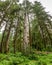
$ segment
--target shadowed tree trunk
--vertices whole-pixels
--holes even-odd
[[[1,52],[7,53],[8,51],[8,43],[10,32],[12,26],[12,22],[7,22],[5,28],[5,30],[4,30],[1,42]]]
[[[14,48],[14,53],[16,52],[16,44],[19,45],[17,44],[18,33],[19,31],[18,32],[19,24],[20,24],[19,17],[18,16],[17,25],[15,26],[15,33],[14,33],[14,38],[13,38],[14,40],[13,40],[13,48]],[[19,16],[19,15],[18,15]],[[20,42],[20,41],[19,42]]]
[[[6,31],[7,23],[6,24],[5,29],[3,33],[2,38],[0,45],[0,51],[2,54],[3,50],[3,44],[4,38],[3,40],[5,32]]]
[[[9,38],[12,25],[12,20],[10,24],[10,25],[7,32],[8,32],[6,37],[5,44],[5,48],[4,53],[7,53],[9,50],[9,45],[8,47],[9,43]]]

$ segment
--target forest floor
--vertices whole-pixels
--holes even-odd
[[[6,54],[0,54],[0,65],[52,65],[52,52],[44,52],[36,51],[36,53],[31,54],[28,56],[24,56],[22,53],[18,52],[15,54],[10,53]]]

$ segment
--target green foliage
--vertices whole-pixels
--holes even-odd
[[[11,5],[10,10],[10,14],[14,14],[16,12],[20,10],[19,5],[15,4],[16,5]]]
[[[8,25],[6,26],[4,31],[3,34],[4,37],[3,38],[1,34],[0,37],[0,42],[3,42],[1,43],[0,43],[1,47],[2,47],[0,51],[5,52],[3,53],[7,53],[9,54],[0,54],[0,65],[52,65],[52,52],[51,54],[47,53],[43,54],[44,53],[39,53],[37,54],[33,52],[34,51],[36,50],[34,49],[39,50],[48,51],[52,51],[51,44],[49,43],[52,43],[52,39],[51,34],[50,34],[48,29],[46,25],[45,26],[45,22],[48,22],[46,21],[50,22],[51,20],[52,19],[48,20],[46,19],[49,19],[48,15],[45,11],[43,6],[42,6],[40,2],[35,1],[35,3],[33,7],[33,8],[31,8],[32,6],[31,7],[31,2],[30,2],[27,0],[26,1],[25,3],[25,0],[24,1],[22,6],[21,8],[20,4],[16,3],[16,0],[8,0],[4,1],[0,1],[0,13],[1,15],[0,16],[2,17],[1,19],[0,17],[1,21],[0,25],[4,22]],[[28,23],[29,22],[29,29],[30,29],[26,35],[29,34],[29,36],[27,37],[29,40],[32,40],[28,42],[31,42],[29,43],[32,49],[31,48],[32,52],[34,53],[30,54],[28,55],[30,56],[24,56],[25,54],[20,53],[22,52],[18,52],[16,51],[20,51],[24,52],[24,50],[26,54],[29,53],[25,50],[27,50],[29,45],[27,44],[26,43],[27,42],[26,39],[27,40],[25,36],[26,28],[26,26],[28,30],[28,26],[27,26],[25,21],[24,21],[26,18],[25,19],[26,15],[24,18],[24,14],[25,16],[27,13],[27,17],[29,16],[28,20],[29,19]],[[10,35],[11,32],[14,27],[14,29],[12,34],[12,38]],[[31,14],[33,15],[32,18],[35,18],[30,21],[31,19]],[[15,50],[16,53],[15,54],[10,52],[14,52],[13,51]],[[52,26],[50,23],[48,24]],[[12,4],[10,3],[11,1],[12,3]],[[24,40],[25,37],[26,40]],[[32,10],[32,9],[33,9],[33,13]],[[25,28],[24,26],[25,23]],[[31,39],[28,38],[33,38]],[[12,41],[14,40],[15,42]],[[16,24],[17,22],[17,26]],[[24,43],[22,42],[26,42]],[[10,53],[8,53],[9,51]],[[4,21],[5,20],[7,21]]]
[[[9,1],[3,1],[5,2],[1,1],[0,2],[0,11],[1,11],[5,10],[8,5],[9,5]]]
[[[32,47],[38,50],[42,50],[43,46],[42,40],[39,28],[39,25],[36,17],[32,22]]]
[[[32,60],[38,60],[39,58],[37,54],[31,54],[30,56],[29,54],[29,59]]]
[[[7,55],[5,54],[0,54],[0,65],[52,65],[52,53],[47,54],[43,54],[46,52],[40,54],[39,52],[39,54],[35,53],[28,56],[28,57],[23,55],[21,52],[17,52],[16,54],[8,53]]]
[[[39,63],[38,61],[36,65],[47,65],[47,63],[45,62],[39,61]]]
[[[9,53],[8,55],[2,54],[0,54],[0,64],[7,65],[17,65],[25,62],[26,63],[27,61],[27,64],[29,60],[27,60],[29,59],[24,56],[19,52],[15,54]]]
[[[32,33],[32,37],[34,42],[33,42],[33,46],[35,46],[35,47],[37,50],[43,50],[44,47],[44,50],[46,50],[47,51],[48,49],[51,49],[47,47],[49,45],[51,46],[52,40],[51,40],[52,38],[51,38],[51,34],[50,34],[48,27],[50,27],[51,26],[51,22],[49,21],[49,16],[47,12],[46,13],[44,8],[40,2],[35,1],[34,6],[33,6],[33,11],[36,16],[36,17],[34,16],[34,21],[32,21],[33,22],[32,25],[34,25],[34,26],[32,26],[33,28],[32,28],[32,31],[33,33]],[[38,25],[36,25],[38,23]],[[52,28],[49,28],[52,29]],[[49,26],[48,25],[49,24]],[[47,19],[48,19],[48,20]],[[50,22],[50,23],[49,23]],[[35,31],[34,30],[35,30]],[[46,49],[47,49],[47,50]],[[50,51],[51,51],[51,50]]]

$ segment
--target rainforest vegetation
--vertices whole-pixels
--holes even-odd
[[[45,11],[45,7],[43,7],[41,3],[37,1],[33,1],[35,2],[33,3],[28,0],[22,0],[24,1],[20,3],[20,0],[7,0],[3,1],[5,0],[0,0],[0,65],[52,65],[52,16],[49,14],[50,13]]]

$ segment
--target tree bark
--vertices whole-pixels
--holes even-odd
[[[27,54],[29,53],[29,25],[27,13],[25,13],[24,20],[24,53]]]

